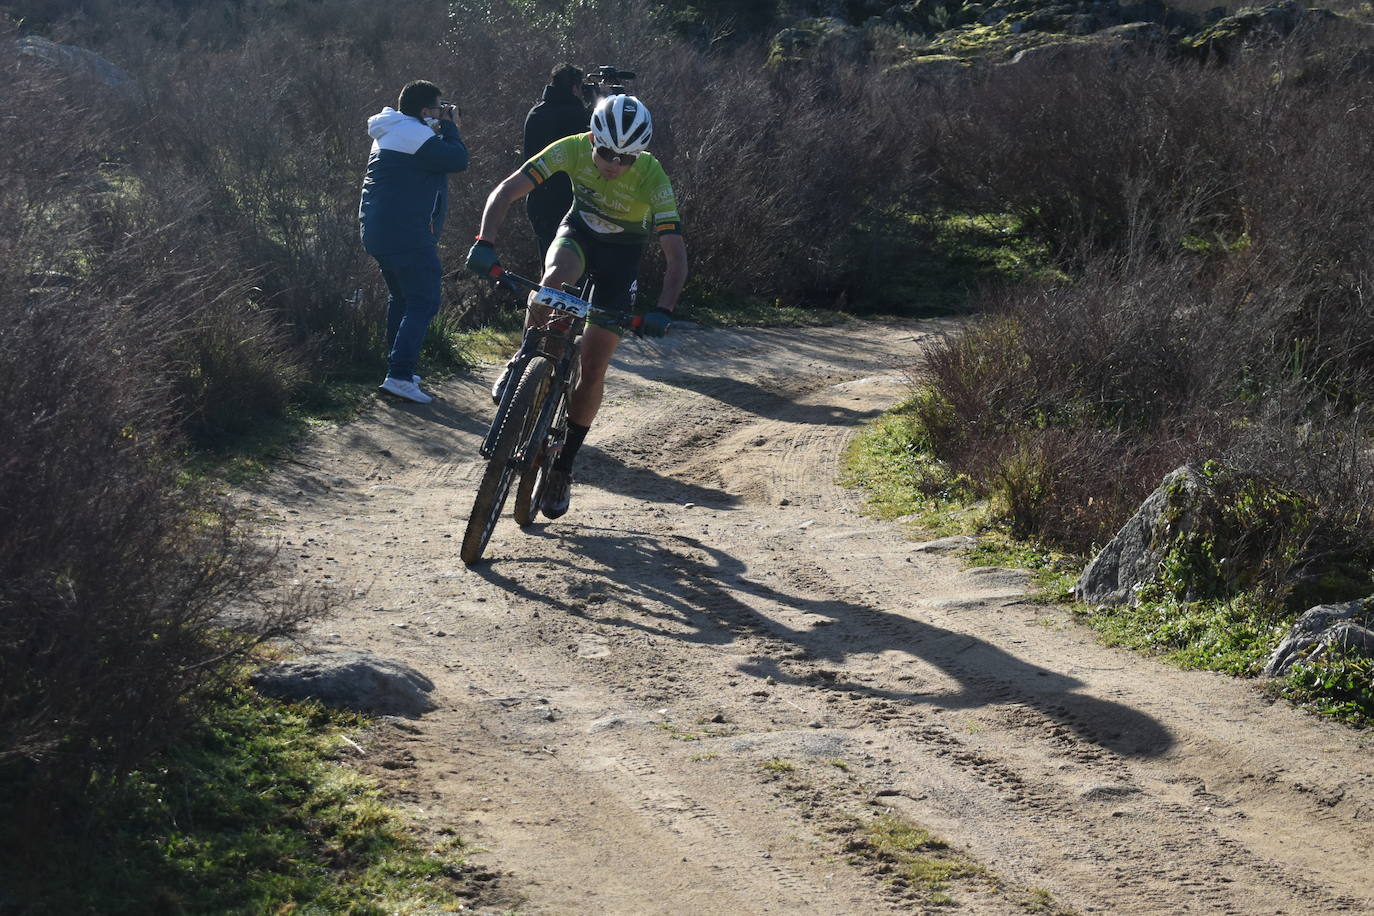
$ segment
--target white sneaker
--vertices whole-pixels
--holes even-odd
[[[411,378],[412,382],[418,387],[422,384],[422,377],[418,375],[413,375]]]
[[[422,404],[432,403],[433,398],[421,390],[416,382],[387,377],[379,387],[379,390],[407,400]]]

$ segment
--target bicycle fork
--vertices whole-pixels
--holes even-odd
[[[520,381],[531,358],[540,354],[540,343],[542,338],[547,336],[547,332],[537,328],[526,328],[521,344],[513,358],[513,362],[498,406],[488,431],[479,449],[479,454],[484,458],[490,458],[507,415]]]

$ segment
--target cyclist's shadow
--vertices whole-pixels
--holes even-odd
[[[739,504],[739,498],[725,490],[681,481],[639,465],[629,465],[616,456],[591,445],[584,445],[579,453],[581,468],[579,482],[610,492],[632,497],[641,502],[683,505],[689,503],[712,508],[729,508]]]
[[[562,540],[578,560],[509,560],[502,563],[553,562],[566,567],[566,574],[538,580],[563,585],[564,595],[538,592],[489,565],[478,568],[479,575],[517,595],[576,616],[594,617],[600,623],[703,644],[727,646],[744,634],[792,644],[789,650],[756,657],[738,669],[743,675],[895,702],[961,709],[1014,702],[1029,706],[1074,732],[1079,738],[1127,756],[1156,756],[1170,749],[1174,739],[1160,723],[1139,710],[1078,691],[1084,683],[1066,674],[1031,664],[986,641],[878,607],[784,591],[747,579],[744,564],[692,537],[672,536],[666,540],[647,533],[582,525],[541,530],[545,536]],[[899,651],[932,666],[959,684],[958,692],[905,690],[870,686],[815,666],[799,673],[780,659],[843,663],[850,655]],[[830,625],[800,630],[762,614],[754,605],[769,602],[830,620]],[[599,596],[596,605],[585,601],[593,592]]]

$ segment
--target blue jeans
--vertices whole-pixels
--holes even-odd
[[[409,381],[414,374],[419,353],[429,325],[440,307],[442,270],[436,246],[393,254],[375,255],[389,292],[387,319],[388,377]]]

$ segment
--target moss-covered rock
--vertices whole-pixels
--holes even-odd
[[[1224,17],[1195,34],[1184,37],[1178,43],[1179,50],[1186,54],[1223,63],[1247,46],[1271,44],[1290,35],[1302,25],[1331,19],[1336,15],[1327,10],[1303,8],[1294,0],[1281,0],[1262,7],[1243,9],[1234,14]]]
[[[889,72],[897,71],[913,75],[920,79],[945,80],[970,70],[972,65],[970,61],[953,55],[937,54],[923,54],[888,68]]]
[[[771,41],[766,65],[774,68],[807,60],[819,54],[830,54],[844,58],[860,57],[864,50],[863,31],[835,17],[823,17],[801,21],[777,33]]]
[[[1374,591],[1374,550],[1351,533],[1321,528],[1304,498],[1266,479],[1210,462],[1199,468],[1183,467],[1171,473],[1109,545],[1088,565],[1075,590],[1080,600],[1100,604],[1131,604],[1151,600],[1225,600],[1247,592],[1261,594],[1278,609],[1294,612],[1319,604],[1361,597]]]

